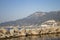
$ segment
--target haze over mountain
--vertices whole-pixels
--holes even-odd
[[[48,20],[55,19],[53,20],[60,21],[60,11],[51,11],[49,12],[36,12],[32,14],[25,18],[16,20],[17,21],[11,21],[3,23],[0,24],[0,26],[4,26],[13,25],[18,25],[22,26],[31,25],[37,25],[35,24],[39,25],[44,22]]]

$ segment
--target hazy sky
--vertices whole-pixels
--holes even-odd
[[[15,20],[20,19],[26,17],[31,14],[37,11],[49,11],[60,10],[60,0],[0,0],[0,23],[3,22]]]

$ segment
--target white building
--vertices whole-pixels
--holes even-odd
[[[41,24],[41,27],[53,27],[57,26],[57,22],[54,20],[49,20]]]

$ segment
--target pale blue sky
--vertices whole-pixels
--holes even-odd
[[[51,11],[60,10],[60,0],[0,0],[0,23],[3,22],[10,21],[14,20],[21,19],[28,16],[29,15],[37,11]]]

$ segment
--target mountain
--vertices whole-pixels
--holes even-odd
[[[35,24],[39,25],[44,22],[48,20],[49,20],[53,19],[57,21],[60,21],[60,11],[52,11],[48,12],[36,12],[32,14],[25,18],[14,21],[4,22],[6,23],[1,23],[0,26],[4,26],[11,25],[18,25],[22,26],[31,25],[37,25]]]

